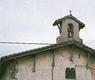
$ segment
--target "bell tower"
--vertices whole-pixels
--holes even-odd
[[[72,15],[70,10],[70,15],[68,15],[55,21],[53,24],[53,26],[56,26],[56,24],[59,30],[60,36],[57,37],[56,42],[57,43],[65,42],[66,41],[70,41],[74,40],[79,42],[82,43],[83,42],[81,38],[80,40],[79,34],[79,31],[86,26],[85,25],[84,23],[83,23],[73,16]]]

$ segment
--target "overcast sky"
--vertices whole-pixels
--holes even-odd
[[[69,10],[72,10],[72,15],[74,16],[83,22],[86,26],[85,28],[81,30],[80,35],[80,37],[84,40],[84,44],[85,44],[95,49],[95,1],[93,0],[0,0],[0,42],[2,41],[6,41],[23,42],[35,42],[40,43],[38,42],[45,43],[54,43],[56,42],[56,38],[59,34],[57,27],[52,26],[53,22],[57,19],[69,14]],[[34,45],[20,45],[4,44],[0,44],[0,56],[4,56],[10,54],[12,54],[18,52],[25,51],[23,50],[31,49],[39,47],[40,46]]]

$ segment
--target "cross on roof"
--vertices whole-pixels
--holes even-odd
[[[69,13],[70,11],[70,17],[72,15],[71,11],[72,12],[70,9]]]

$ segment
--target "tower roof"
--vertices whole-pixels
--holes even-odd
[[[55,21],[53,24],[53,26],[57,25],[62,23],[62,21],[70,18],[77,22],[79,25],[80,30],[81,29],[85,27],[85,24],[83,23],[79,20],[73,16],[72,15],[68,15],[64,17],[56,20]]]

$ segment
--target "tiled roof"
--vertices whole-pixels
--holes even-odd
[[[79,23],[79,27],[81,30],[84,26],[85,28],[85,24],[83,23],[79,20],[73,16],[72,15],[68,15],[64,17],[56,20],[53,24],[54,27],[56,25],[62,23],[63,20],[70,18],[72,19],[78,23]]]
[[[40,53],[46,51],[58,48],[66,46],[73,45],[82,49],[94,55],[95,55],[95,50],[83,44],[76,41],[67,41],[69,42],[58,43],[60,44],[55,44],[43,47],[35,49],[28,50],[21,52],[13,54],[6,56],[2,57],[1,60],[1,61],[5,60],[4,61],[10,60],[16,58],[18,58],[26,56]]]

